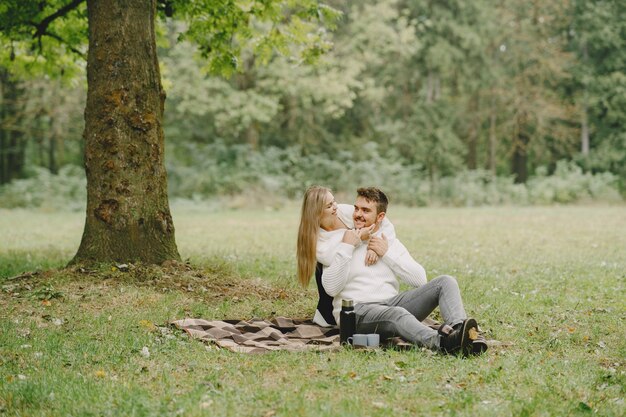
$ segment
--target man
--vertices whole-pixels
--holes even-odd
[[[355,302],[356,329],[358,333],[379,333],[382,339],[399,336],[410,342],[449,354],[459,354],[465,356],[471,352],[480,353],[487,349],[483,341],[478,341],[475,347],[472,342],[477,338],[477,324],[475,320],[466,316],[456,280],[449,276],[441,276],[428,282],[424,268],[413,259],[404,246],[396,237],[390,245],[385,235],[378,231],[381,221],[385,218],[388,202],[386,195],[380,189],[372,188],[358,188],[353,217],[355,229],[346,231],[331,264],[323,271],[322,284],[326,292],[333,297],[333,315],[338,323],[342,299],[351,299]],[[445,323],[438,331],[421,323],[438,305]],[[365,257],[368,249],[372,249],[380,258],[375,265],[366,266]],[[375,224],[374,232],[366,244],[361,241],[361,231]],[[398,278],[417,288],[399,294]]]

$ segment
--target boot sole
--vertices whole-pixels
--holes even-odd
[[[461,345],[461,354],[465,357],[469,355],[473,351],[472,345],[474,340],[478,339],[478,326],[476,320],[472,318],[467,318],[463,323]]]

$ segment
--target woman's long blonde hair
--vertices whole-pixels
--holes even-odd
[[[297,241],[297,276],[300,283],[303,287],[307,287],[316,265],[316,247],[319,231],[322,211],[324,206],[325,198],[330,189],[319,186],[311,186],[305,192],[302,205],[301,216]]]

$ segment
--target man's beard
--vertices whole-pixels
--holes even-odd
[[[361,227],[366,227],[365,223],[365,219],[361,218],[356,218],[355,220],[354,218],[355,227],[357,223],[361,223]]]

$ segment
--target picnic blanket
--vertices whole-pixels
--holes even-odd
[[[279,350],[296,351],[313,350],[322,351],[340,349],[339,329],[335,327],[321,327],[308,320],[303,320],[280,317],[276,317],[270,321],[266,320],[256,319],[245,321],[234,320],[214,321],[188,318],[171,322],[173,326],[183,330],[192,337],[235,352],[250,353],[264,353]],[[400,348],[406,348],[414,346],[400,338],[394,338],[387,341],[388,345]],[[426,319],[424,323],[434,328],[439,326],[434,320]]]

